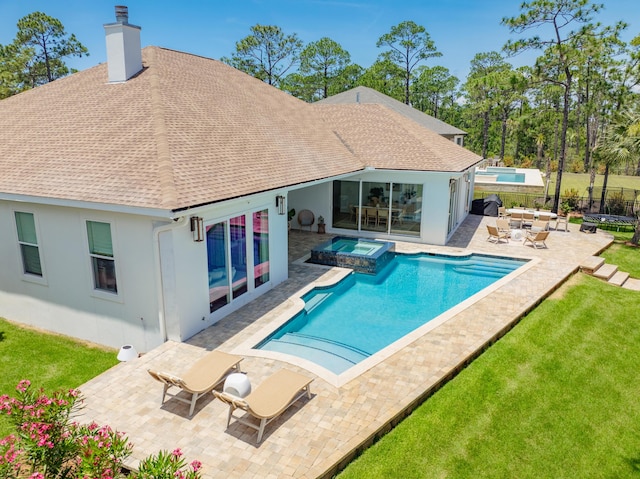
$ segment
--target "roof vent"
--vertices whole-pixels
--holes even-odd
[[[104,25],[106,37],[108,72],[108,76],[109,82],[116,83],[124,82],[142,70],[142,60],[140,34],[141,27],[129,24],[128,21],[128,7],[120,5],[115,7],[116,23],[106,24]]]

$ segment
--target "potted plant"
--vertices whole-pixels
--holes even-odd
[[[318,223],[317,221],[318,227],[318,233],[325,233],[325,221],[323,217],[323,216],[320,215],[318,218]]]
[[[296,213],[296,212],[294,208],[293,208],[288,211],[288,230],[292,229],[291,228],[291,221],[294,217]]]

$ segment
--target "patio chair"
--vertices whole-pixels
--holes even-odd
[[[166,396],[190,404],[189,417],[193,416],[196,401],[205,394],[211,391],[224,380],[229,372],[241,372],[240,365],[242,357],[214,350],[194,363],[182,376],[178,376],[163,372],[148,369],[148,373],[155,379],[163,384],[163,391],[161,405],[164,404]],[[170,387],[175,387],[181,390],[174,394],[169,392]],[[190,399],[179,396],[183,391],[191,395]]]
[[[286,369],[281,369],[266,379],[245,398],[239,398],[226,392],[213,391],[214,395],[229,406],[227,422],[228,429],[232,416],[241,423],[258,431],[257,443],[261,442],[266,425],[277,418],[290,406],[305,395],[311,399],[310,387],[311,378]],[[235,409],[240,409],[259,420],[258,424],[244,417],[233,416]]]
[[[377,226],[378,218],[378,211],[377,207],[367,207],[366,210],[366,225],[368,226],[371,220],[374,226]]]
[[[387,208],[380,208],[377,213],[378,215],[378,225],[381,226],[383,222],[386,226],[388,226],[389,214],[389,212]]]
[[[519,229],[522,227],[523,221],[523,213],[521,212],[512,212],[509,218],[510,223],[510,227]]]
[[[500,241],[504,239],[508,244],[509,240],[509,236],[508,233],[500,232],[496,226],[487,225],[487,229],[489,234],[487,240],[496,243],[500,243]]]
[[[300,211],[298,215],[297,220],[300,226],[300,230],[303,227],[309,227],[309,231],[311,231],[311,228],[315,221],[315,217],[312,211],[304,209]]]
[[[505,217],[506,218],[498,218],[496,221],[496,226],[499,232],[504,233],[505,233],[510,236],[510,224],[509,220]]]
[[[501,206],[499,207],[498,208],[498,217],[500,218],[504,218],[507,216],[506,211],[506,207],[502,206]]]
[[[549,228],[549,221],[538,220],[534,220],[531,225],[531,230],[532,232],[543,231],[547,231]]]
[[[537,232],[527,232],[527,233],[523,242],[523,245],[525,245],[529,242],[535,248],[548,248],[545,242],[549,234],[549,231],[539,231]]]
[[[529,212],[527,211],[522,213],[522,228],[531,227],[532,224],[535,218],[535,216],[534,212]]]
[[[391,213],[392,217],[392,225],[394,224],[398,224],[402,225],[403,224],[403,220],[406,213],[406,207],[402,207],[404,208],[393,208]]]
[[[562,216],[558,215],[555,220],[555,225],[554,230],[559,231],[561,227],[566,232],[568,231],[569,215],[568,213],[566,216]]]

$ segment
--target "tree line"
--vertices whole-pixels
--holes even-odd
[[[349,52],[337,42],[327,37],[306,44],[294,33],[286,33],[279,26],[258,24],[251,27],[248,35],[236,42],[234,51],[222,61],[304,101],[313,102],[358,86],[367,86],[468,132],[466,147],[486,158],[497,158],[507,166],[537,167],[550,176],[554,170],[557,176],[551,207],[556,212],[560,203],[562,172],[590,172],[592,192],[596,174],[604,174],[603,201],[609,172],[622,167],[625,174],[640,175],[640,110],[637,93],[640,82],[640,34],[627,43],[620,38],[627,24],[602,25],[596,20],[604,5],[585,0],[532,0],[521,4],[519,15],[503,18],[500,23],[519,38],[507,41],[502,50],[477,53],[471,61],[469,75],[462,82],[441,65],[426,65],[441,56],[425,27],[408,20],[395,25],[375,42],[381,53],[372,65],[365,67],[352,62]],[[65,57],[88,55],[87,49],[72,35],[67,35],[58,20],[37,11],[18,21],[18,33],[12,45],[0,46],[0,99],[70,73],[64,62]],[[509,62],[510,57],[526,50],[536,51],[538,55],[533,65],[516,68]]]

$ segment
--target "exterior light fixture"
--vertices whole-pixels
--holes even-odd
[[[276,196],[276,206],[278,209],[278,215],[282,215],[286,214],[286,205],[285,201],[286,201],[285,197],[281,195],[277,195],[279,196]]]
[[[190,227],[193,237],[193,242],[202,242],[204,239],[204,234],[203,217],[193,216],[190,219]]]
[[[135,348],[131,345],[123,345],[118,352],[117,359],[122,362],[130,361],[134,359],[138,358],[138,353]]]

